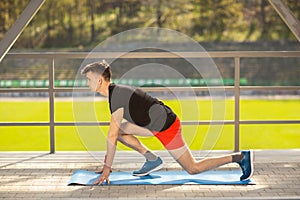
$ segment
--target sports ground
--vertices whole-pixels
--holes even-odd
[[[240,149],[289,149],[300,148],[299,132],[300,128],[300,124],[291,124],[273,125],[264,124],[260,125],[240,125]],[[300,99],[242,99],[240,105],[240,116],[241,120],[294,120],[300,118]],[[56,151],[106,150],[105,140],[105,136],[108,130],[108,126],[98,127],[55,127],[55,135]],[[49,127],[0,127],[0,151],[49,151]],[[209,147],[215,150],[230,150],[234,149],[234,125],[229,125],[219,126],[220,133],[217,133],[217,137],[210,140],[209,130],[212,126],[206,125],[195,126],[186,124],[183,128],[183,134],[186,141],[192,150],[203,150],[205,141],[209,143]],[[49,121],[49,103],[46,101],[24,101],[1,101],[0,108],[0,121],[5,122],[11,122],[40,121],[45,122]],[[182,121],[197,120],[211,120],[212,101],[205,99],[200,99],[196,100],[164,100],[165,104],[169,105],[178,115]],[[74,116],[73,101],[63,101],[57,100],[55,103],[55,122],[66,122],[79,121]],[[107,102],[103,101],[93,102],[95,113],[95,120],[108,122],[110,118],[109,108]],[[234,101],[229,99],[225,103],[225,120],[234,120]],[[156,150],[162,149],[161,144],[154,138],[141,138],[144,144],[150,148]],[[119,144],[117,148],[127,150],[127,148]],[[80,102],[80,104],[88,104],[85,102]],[[89,115],[83,112],[82,115]]]

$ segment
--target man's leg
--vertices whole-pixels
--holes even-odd
[[[174,150],[169,150],[170,153],[173,157],[188,173],[192,174],[196,174],[230,163],[235,162],[239,164],[242,170],[243,174],[240,178],[240,180],[244,181],[250,179],[253,174],[253,151],[243,151],[241,152],[228,155],[216,157],[211,157],[203,159],[199,161],[196,161],[193,157],[188,147],[186,145],[184,146]]]
[[[244,151],[239,153],[217,157],[206,158],[200,161],[196,161],[192,155],[183,138],[181,132],[181,124],[179,119],[177,118],[171,126],[167,130],[160,132],[156,133],[155,135],[161,142],[170,153],[173,157],[186,171],[191,174],[195,174],[212,169],[213,168],[233,162],[237,162],[240,166],[243,172],[243,176],[240,177],[241,180],[248,180],[252,176],[253,172],[253,151]]]
[[[232,155],[228,155],[217,157],[213,157],[205,158],[199,161],[196,161],[192,155],[188,147],[186,145],[182,147],[175,150],[169,150],[169,152],[173,157],[187,172],[191,174],[195,174],[215,168],[222,165],[227,164],[232,162]]]
[[[145,136],[145,137],[149,136],[153,136],[151,132],[149,130],[142,127],[140,127],[129,122],[124,122],[121,124],[120,131],[118,136],[118,140],[123,144],[128,147],[133,149],[142,154],[144,154],[148,151],[150,151],[147,147],[140,142],[134,135]]]
[[[125,122],[121,124],[118,140],[126,146],[131,148],[142,154],[146,159],[146,161],[142,168],[133,172],[133,175],[140,176],[144,176],[149,174],[154,171],[161,169],[163,166],[163,162],[161,158],[152,152],[135,137],[134,135],[145,136],[145,137],[149,136],[153,136],[152,132],[147,129],[138,126],[128,122]]]
[[[150,150],[144,145],[135,137],[133,135],[125,134],[119,134],[118,138],[118,142],[119,141],[126,146],[140,153],[140,154],[144,154],[148,151]]]

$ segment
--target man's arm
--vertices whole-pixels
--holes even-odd
[[[120,127],[123,117],[124,110],[125,109],[121,108],[117,110],[112,114],[112,115],[110,123],[110,126],[106,142],[107,142],[107,148],[106,161],[104,164],[109,167],[113,166],[112,165],[116,149],[117,141],[118,136]]]
[[[113,161],[116,149],[117,141],[118,136],[121,123],[123,118],[124,110],[125,109],[121,108],[117,110],[112,114],[110,122],[110,126],[106,142],[107,144],[107,148],[106,157],[103,169],[103,171],[100,177],[97,181],[94,182],[94,184],[98,184],[101,185],[105,180],[109,185],[109,179],[108,179]]]

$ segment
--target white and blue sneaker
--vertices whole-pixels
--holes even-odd
[[[244,151],[240,152],[244,155],[244,158],[239,162],[238,163],[240,166],[242,170],[243,174],[240,178],[241,181],[245,181],[250,179],[252,177],[254,170],[253,161],[254,157],[253,150],[247,150],[249,151]]]
[[[160,170],[163,166],[163,162],[161,158],[159,157],[154,161],[146,160],[146,161],[141,169],[139,170],[134,171],[133,174],[135,176],[146,176],[155,171],[156,171]]]

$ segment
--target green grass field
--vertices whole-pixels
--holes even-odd
[[[300,124],[293,125],[241,125],[240,132],[240,149],[277,149],[300,148]],[[56,151],[105,150],[105,137],[109,127],[55,127]],[[0,127],[0,151],[49,151],[49,127]],[[210,126],[204,125],[202,126],[183,126],[183,134],[186,141],[192,150],[212,149],[219,150],[232,150],[234,143],[234,129],[233,125],[226,125],[222,126],[218,125]],[[300,119],[300,100],[241,100],[241,120],[247,120],[296,119]],[[179,101],[171,100],[163,101],[174,110],[182,120],[207,120],[214,119],[219,119],[224,107],[225,109],[225,120],[233,120],[234,116],[234,102],[231,100],[226,100],[225,104],[212,103],[210,100],[196,100],[198,101],[184,100]],[[82,121],[109,121],[110,116],[107,103],[102,101],[94,103],[80,102],[74,104],[74,109],[71,102],[66,102],[60,101],[55,103],[55,119],[57,122]],[[5,122],[44,121],[49,121],[49,113],[48,102],[21,102],[0,102],[0,121]],[[158,150],[163,148],[156,138],[152,137],[150,138],[141,138],[144,144],[150,148]],[[118,149],[128,149],[118,143]],[[217,118],[212,113],[212,107],[215,108],[215,113]]]

